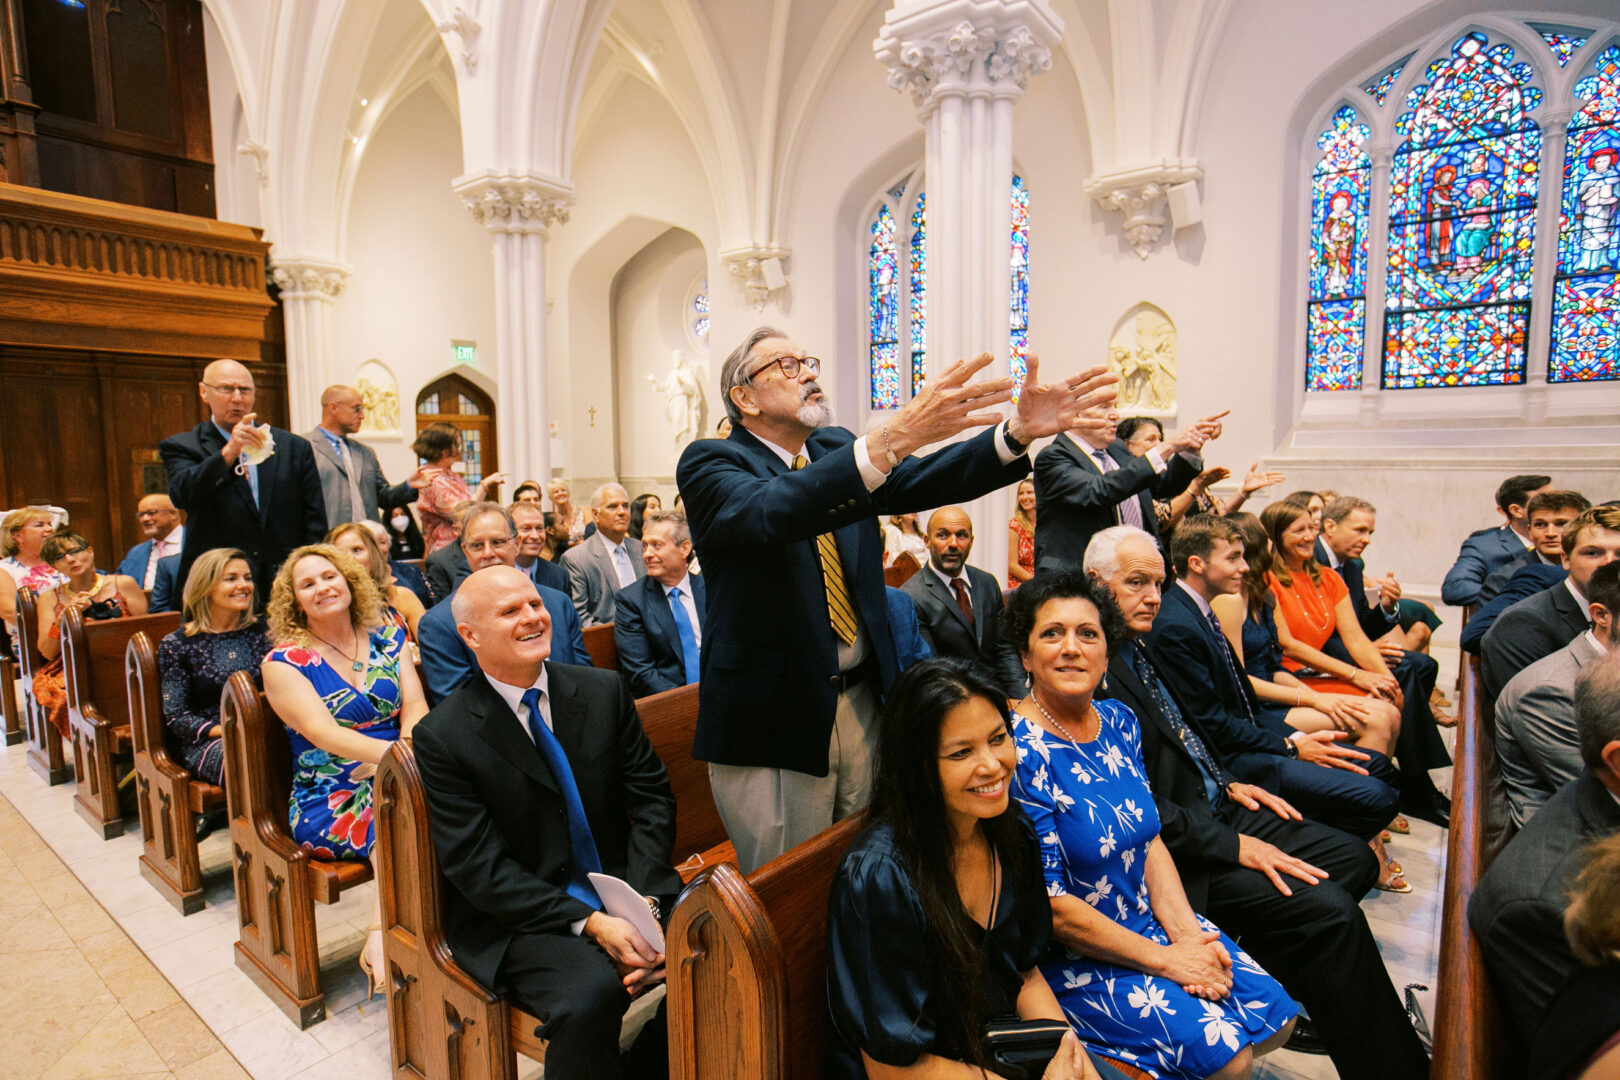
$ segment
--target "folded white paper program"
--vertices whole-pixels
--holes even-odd
[[[616,877],[600,873],[589,873],[587,877],[601,900],[607,914],[630,922],[647,943],[659,954],[665,953],[665,938],[645,898],[628,883]]]

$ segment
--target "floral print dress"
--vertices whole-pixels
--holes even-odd
[[[1015,795],[1035,826],[1049,895],[1078,897],[1120,925],[1164,947],[1171,943],[1151,908],[1144,871],[1148,847],[1161,828],[1147,779],[1136,718],[1127,707],[1113,700],[1097,700],[1100,731],[1095,741],[1079,744],[1052,736],[1020,714],[1013,715],[1018,761]],[[1220,939],[1233,959],[1233,987],[1219,1003],[1193,997],[1172,980],[1068,952],[1057,940],[1041,967],[1070,1023],[1092,1051],[1133,1065],[1158,1078],[1203,1078],[1220,1070],[1245,1047],[1273,1035],[1299,1012],[1299,1005],[1224,933]],[[1218,929],[1200,916],[1199,923],[1206,930]]]
[[[288,818],[294,840],[317,856],[328,859],[361,859],[369,857],[373,842],[372,778],[377,770],[375,765],[339,757],[315,746],[290,726],[287,730],[294,766]],[[370,738],[391,741],[399,739],[402,696],[400,666],[407,638],[396,626],[388,625],[369,632],[369,664],[363,690],[353,687],[312,648],[285,645],[272,650],[266,658],[292,665],[312,683],[336,722]]]

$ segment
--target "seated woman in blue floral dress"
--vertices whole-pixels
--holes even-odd
[[[1286,1043],[1299,1008],[1278,983],[1190,905],[1173,861],[1159,836],[1160,820],[1147,782],[1137,718],[1120,702],[1092,698],[1115,648],[1124,642],[1125,624],[1107,588],[1077,571],[1039,575],[1013,594],[1007,618],[1009,637],[1017,646],[1033,687],[1012,716],[1018,758],[1015,797],[1035,825],[1053,916],[1054,950],[1041,967],[1073,1027],[1097,1052],[1131,1064],[1157,1077],[1238,1080],[1249,1075],[1254,1059]]]
[[[262,665],[263,685],[270,705],[286,724],[294,765],[289,811],[292,837],[309,851],[328,859],[371,858],[373,849],[372,776],[391,743],[409,732],[428,709],[400,627],[383,622],[380,596],[368,573],[348,554],[331,545],[319,544],[296,549],[277,572],[267,613],[274,647]],[[380,914],[368,936],[359,961],[377,992],[384,970]]]
[[[233,673],[244,669],[259,683],[260,665],[271,646],[265,622],[253,616],[255,591],[251,568],[245,554],[238,549],[222,548],[205,551],[191,566],[182,596],[182,627],[163,638],[157,649],[164,722],[174,744],[191,775],[212,784],[221,785],[223,758],[219,706],[224,687]],[[199,818],[199,832],[205,827]]]

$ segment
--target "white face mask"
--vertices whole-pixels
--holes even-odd
[[[410,520],[407,514],[400,513],[395,515],[391,518],[391,524],[394,530],[403,533],[407,528]]]

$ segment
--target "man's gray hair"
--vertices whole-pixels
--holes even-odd
[[[648,528],[657,525],[668,526],[670,530],[670,541],[677,545],[691,541],[690,530],[685,515],[676,511],[665,511],[661,510],[645,515],[642,528],[644,537]]]
[[[1326,505],[1323,511],[1323,521],[1343,522],[1353,512],[1360,510],[1376,515],[1376,509],[1374,505],[1365,499],[1353,496],[1338,496]]]
[[[486,514],[499,514],[507,523],[509,535],[515,536],[517,531],[515,523],[508,509],[498,502],[485,501],[474,502],[467,506],[460,516],[461,532],[457,539],[458,544],[463,542],[467,530],[475,519]]]
[[[1119,525],[1102,530],[1094,535],[1088,544],[1083,560],[1083,570],[1105,579],[1111,577],[1119,568],[1118,550],[1122,543],[1132,537],[1139,538],[1156,547],[1156,542],[1150,533],[1134,525]]]
[[[628,500],[628,491],[619,483],[610,481],[600,485],[593,491],[589,504],[591,510],[600,510],[605,503],[606,493],[611,489],[617,489],[625,494]]]
[[[746,384],[748,380],[747,363],[753,350],[760,342],[772,338],[785,338],[789,336],[784,332],[771,326],[760,326],[754,330],[728,355],[722,367],[720,380],[721,396],[728,417],[735,426],[743,421],[743,414],[729,394],[732,388]]]
[[[1620,651],[1610,651],[1606,656],[1583,667],[1576,679],[1574,693],[1577,732],[1583,761],[1589,769],[1601,774],[1607,767],[1601,758],[1604,748],[1612,742],[1620,740]]]

